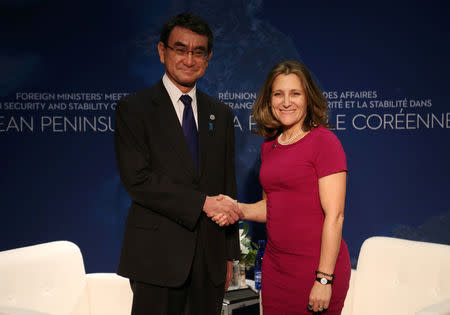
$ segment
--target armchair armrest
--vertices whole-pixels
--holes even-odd
[[[86,275],[87,284],[90,303],[90,315],[102,315],[106,314],[111,315],[118,315],[129,314],[131,313],[132,299],[132,293],[129,280],[125,278],[112,273],[94,273]]]
[[[28,309],[26,309],[18,307],[10,306],[0,305],[0,315],[53,315],[55,314],[46,313]]]
[[[415,313],[415,315],[450,315],[450,299],[448,299],[438,303],[428,306],[424,308],[418,312]]]
[[[343,309],[341,315],[352,315],[353,299],[355,282],[356,280],[357,272],[355,269],[351,269],[351,275],[349,284],[349,288],[347,292],[347,295],[345,300]]]

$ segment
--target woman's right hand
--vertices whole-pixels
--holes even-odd
[[[231,223],[226,213],[219,213],[211,218],[214,222],[220,226],[227,226]],[[241,204],[236,201],[238,200],[235,200],[228,196],[220,194],[216,199],[217,201],[221,201],[225,199],[230,201],[236,204],[238,209],[239,209],[239,213],[236,214],[238,214],[240,219],[242,219],[243,215],[242,211]]]

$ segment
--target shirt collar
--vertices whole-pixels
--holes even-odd
[[[166,73],[165,73],[162,79],[164,85],[166,89],[173,104],[177,104],[181,96],[181,95],[186,94],[190,96],[195,104],[196,102],[196,83],[194,86],[188,93],[183,93],[169,78]]]

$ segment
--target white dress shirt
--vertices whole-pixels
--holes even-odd
[[[163,84],[167,91],[171,100],[178,117],[181,126],[182,124],[183,112],[185,107],[183,103],[180,98],[183,94],[175,84],[168,78],[167,74],[164,74],[163,79],[162,77]],[[196,96],[196,84],[187,94],[193,99],[191,104],[194,117],[198,131],[198,116]]]

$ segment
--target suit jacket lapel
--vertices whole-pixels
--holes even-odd
[[[180,161],[184,161],[183,166],[190,176],[197,176],[197,171],[188,145],[184,134],[176,113],[169,96],[161,80],[160,82],[160,93],[154,95],[153,101],[158,105],[154,107],[156,112],[153,118],[159,126],[160,136],[161,140],[166,142],[171,146],[174,153],[178,155]]]

